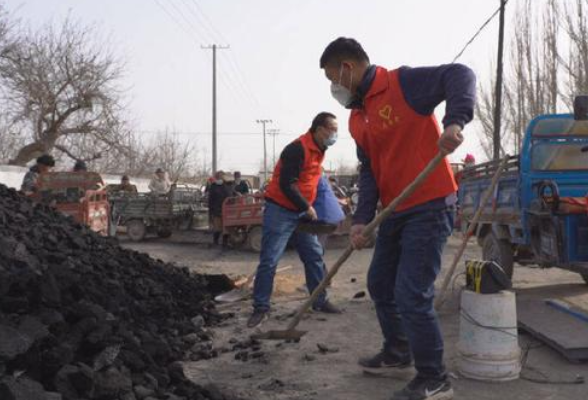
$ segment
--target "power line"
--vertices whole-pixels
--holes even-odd
[[[210,136],[212,132],[200,131],[175,131],[173,130],[168,133],[177,134],[183,136]],[[259,132],[249,132],[245,131],[241,132],[236,132],[216,132],[220,136],[259,136]],[[159,134],[165,131],[164,129],[160,130],[155,130],[153,129],[149,130],[142,129],[133,131],[138,133],[155,134]],[[292,137],[299,137],[301,134],[291,133],[282,133],[280,130],[279,136]],[[352,137],[343,137],[339,136],[338,140],[352,140]]]
[[[192,3],[190,3],[186,0],[181,0],[182,2],[188,10],[190,14],[194,16],[199,23],[199,26],[204,26],[204,25],[201,18],[194,10],[190,5]],[[222,40],[217,40],[220,39],[214,36],[215,35],[211,35],[207,37],[206,36],[206,41],[209,42],[223,42],[228,43],[228,41]]]
[[[195,11],[192,5],[198,3],[190,3],[186,0],[181,0],[187,10],[196,20],[196,25],[189,21],[190,25],[200,38],[203,38],[206,43],[216,43],[223,42],[228,45],[228,41],[221,35],[216,35],[206,26],[206,20],[214,30],[211,21],[201,12],[203,16]],[[238,76],[234,75],[237,79],[233,80],[232,75],[225,69],[223,63],[218,63],[222,73],[222,79],[227,79],[230,87],[231,94],[238,94],[246,104],[251,101],[251,97],[240,81]],[[189,20],[182,12],[182,17],[187,21]],[[175,5],[176,11],[181,12]],[[204,28],[202,31],[199,27]]]
[[[227,41],[223,34],[218,30],[216,28],[210,19],[196,0],[192,0],[192,4],[194,4],[196,8],[199,13],[206,21],[211,28],[213,32],[217,35],[217,39],[221,39],[221,41],[227,42]]]
[[[228,64],[235,74],[236,80],[243,92],[258,110],[259,111],[260,104],[254,92],[250,87],[243,73],[238,61],[232,52],[225,53]],[[216,28],[214,24],[201,7],[196,0],[192,0],[192,4],[194,5],[198,15],[194,14],[204,28],[211,36],[215,37],[215,41],[228,43],[228,41],[224,35]],[[181,0],[186,1],[188,0]]]
[[[168,16],[175,24],[189,36],[191,40],[194,40],[192,34],[173,14],[169,12],[169,10],[160,3],[159,0],[154,0],[154,1]],[[196,45],[197,44],[199,42],[195,41]]]
[[[168,2],[181,17],[182,22],[172,13],[158,0],[154,0],[159,7],[170,17],[177,26],[183,30],[194,43],[198,46],[204,43],[208,42],[198,29],[190,20],[186,18],[184,14],[172,0]],[[220,74],[220,82],[235,100],[239,103],[239,99],[235,94],[240,93],[230,79],[230,74],[227,73],[222,64],[219,64],[222,74]],[[210,61],[210,57],[208,54],[207,57]],[[244,98],[245,101],[248,101]]]
[[[200,8],[197,3],[190,3],[185,0],[181,0],[184,6],[187,10],[188,14],[184,13],[170,0],[170,2],[177,12],[182,14],[182,18],[186,21],[199,38],[208,43],[216,43],[223,42],[228,45],[228,41],[220,34],[216,35],[212,30],[217,31],[208,18]],[[232,96],[239,96],[247,106],[250,102],[257,103],[257,101],[251,94],[244,85],[238,73],[232,73],[226,70],[224,64],[219,63],[219,67],[222,73],[219,75],[225,86],[231,93]],[[189,14],[195,18],[195,24],[186,16]],[[230,59],[226,59],[230,61],[226,64],[234,70]],[[196,5],[198,12],[190,5]],[[210,26],[210,29],[207,25],[207,21]],[[233,80],[233,74],[235,78]]]
[[[455,57],[451,63],[455,63],[455,61],[461,57],[465,51],[473,42],[490,22],[499,14],[501,9],[502,9],[503,5],[501,3],[501,6],[497,8],[497,9],[482,25],[478,30],[472,37],[464,46],[461,50]],[[508,0],[504,1],[504,7],[508,2]]]
[[[259,136],[259,132],[218,132],[219,135],[230,136],[247,136],[252,135]],[[170,133],[174,134],[183,135],[211,135],[211,132],[197,131],[171,131]],[[165,130],[135,130],[135,132],[151,134],[158,134]],[[286,136],[301,136],[296,134],[291,134],[285,133],[287,134],[281,134],[281,136],[285,135]]]

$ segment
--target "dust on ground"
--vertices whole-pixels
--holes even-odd
[[[357,364],[357,358],[379,351],[381,344],[381,336],[373,307],[366,290],[366,273],[372,254],[371,248],[353,254],[334,279],[329,292],[331,299],[345,311],[342,315],[308,314],[298,328],[308,332],[299,343],[267,341],[261,343],[261,349],[246,361],[237,360],[231,347],[246,340],[255,331],[245,328],[245,322],[252,308],[249,301],[220,306],[223,311],[234,313],[235,317],[228,320],[215,330],[214,346],[225,351],[216,359],[185,363],[186,374],[200,383],[210,382],[255,400],[330,400],[389,399],[394,391],[402,388],[412,377],[414,370],[409,369],[398,373],[368,374]],[[456,346],[459,338],[458,293],[459,279],[439,315],[445,340],[445,360],[451,376],[457,399],[500,400],[587,399],[588,384],[538,384],[525,379],[499,384],[479,382],[460,378],[456,371]],[[123,242],[124,246],[148,253],[154,257],[186,266],[199,273],[224,273],[236,278],[254,273],[258,260],[258,254],[235,250],[223,251],[210,245],[210,238],[204,233],[188,233],[165,240],[155,239],[140,243]],[[588,287],[577,274],[555,269],[541,269],[517,266],[514,281],[518,296],[567,299],[588,310]],[[303,291],[304,278],[302,265],[295,251],[287,251],[279,265],[293,267],[277,275],[271,319],[263,325],[263,329],[284,329],[289,315],[299,307],[306,295]],[[579,374],[588,378],[588,364],[572,364],[547,346],[537,346],[537,341],[526,335],[520,335],[520,344],[530,348],[523,374],[528,377],[562,382],[572,380]],[[325,256],[327,266],[332,265],[343,250],[347,239],[343,237],[331,241]],[[461,241],[461,236],[452,236],[445,250],[443,268],[448,268]],[[479,258],[479,249],[475,242],[471,242],[463,258]]]

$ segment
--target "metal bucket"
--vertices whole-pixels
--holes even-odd
[[[479,294],[465,289],[461,296],[460,323],[460,336],[458,346],[458,370],[463,377],[484,381],[498,382],[518,379],[521,368],[521,352],[518,342],[515,293],[508,291],[502,291],[496,294]]]

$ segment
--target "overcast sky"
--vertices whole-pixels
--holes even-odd
[[[331,98],[328,83],[318,65],[320,56],[326,45],[338,36],[354,37],[362,43],[373,63],[388,67],[433,65],[449,63],[479,27],[500,6],[498,0],[173,0],[5,0],[8,11],[35,28],[49,21],[58,22],[69,16],[86,24],[93,24],[108,37],[116,52],[126,63],[126,74],[122,83],[128,90],[129,111],[136,128],[147,137],[154,131],[168,127],[182,132],[182,138],[194,141],[201,150],[197,156],[201,162],[211,162],[211,110],[212,62],[211,51],[200,48],[211,44],[230,45],[230,49],[218,51],[218,103],[219,167],[226,170],[257,171],[263,156],[263,140],[257,119],[270,119],[274,122],[267,127],[281,130],[276,139],[276,153],[290,141],[307,130],[314,115],[321,111],[333,111],[340,119],[339,141],[327,154],[326,167],[336,167],[340,162],[355,165],[355,147],[347,129],[348,112]],[[459,60],[474,69],[480,81],[487,82],[491,73],[490,64],[496,53],[498,17],[482,33]],[[469,152],[481,157],[475,123],[465,130],[466,142],[451,158],[456,161]],[[507,22],[520,0],[512,0],[508,5]],[[268,137],[268,160],[272,159],[272,138]],[[441,106],[437,114],[441,118],[444,110]]]

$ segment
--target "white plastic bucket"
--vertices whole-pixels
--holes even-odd
[[[518,342],[515,292],[505,291],[495,294],[479,294],[465,289],[461,296],[460,325],[460,336],[458,346],[458,371],[465,377],[478,380],[498,382],[518,379],[521,368],[521,352]]]

